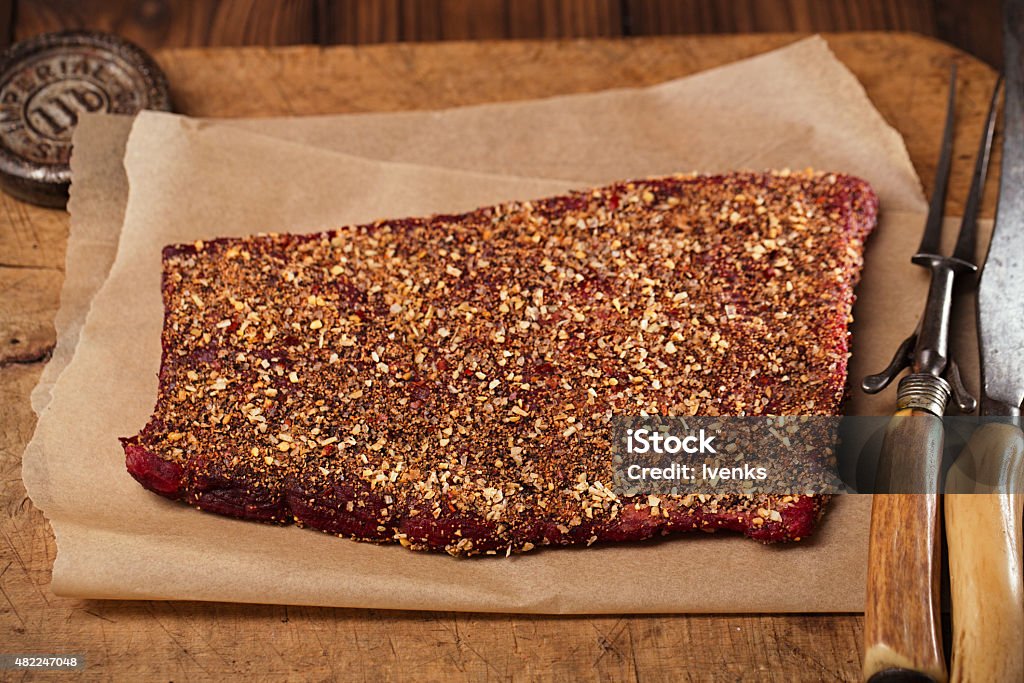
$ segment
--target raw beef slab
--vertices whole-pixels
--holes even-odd
[[[168,246],[164,251],[162,359],[155,412],[141,433],[123,440],[128,471],[148,490],[210,512],[266,522],[293,523],[350,538],[462,554],[523,552],[540,546],[629,541],[682,531],[729,529],[765,542],[798,540],[811,534],[828,500],[819,496],[626,496],[611,489],[611,415],[838,415],[845,388],[851,309],[862,263],[863,242],[876,223],[877,197],[864,181],[839,174],[781,172],[668,176],[623,183],[531,202],[512,202],[457,215],[383,221],[307,235],[265,235]]]

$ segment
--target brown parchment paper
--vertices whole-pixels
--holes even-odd
[[[31,396],[32,408],[38,415],[49,401],[53,384],[70,361],[77,345],[78,337],[93,297],[106,279],[116,254],[128,192],[128,183],[123,164],[124,151],[133,121],[130,116],[106,116],[83,114],[76,129],[77,141],[72,161],[72,173],[75,179],[75,188],[69,200],[68,209],[72,218],[66,249],[64,282],[62,288],[60,306],[54,320],[57,337],[56,345]]]
[[[299,127],[286,119],[238,121],[236,125],[283,138],[373,158],[522,176],[577,179],[596,185],[629,177],[673,173],[685,168],[717,173],[743,168],[838,168],[869,180],[889,210],[925,211],[927,205],[902,139],[873,106],[859,81],[831,52],[822,36],[812,36],[775,51],[647,88],[620,89],[550,98],[524,103],[495,103],[435,112],[366,113],[343,116],[305,117]]]
[[[356,158],[328,151],[344,146],[316,142],[312,133],[280,135],[309,125],[323,136],[351,125],[351,117],[305,121],[202,123],[147,113],[134,124],[125,161],[131,188],[119,245],[116,234],[91,256],[81,250],[81,279],[88,290],[110,265],[112,242],[118,257],[94,301],[73,357],[71,353],[87,294],[67,299],[66,330],[60,334],[66,368],[41,403],[39,430],[25,456],[24,474],[31,496],[54,523],[59,549],[52,588],[60,594],[117,598],[181,598],[372,607],[540,612],[799,611],[859,611],[863,605],[868,498],[848,497],[834,502],[815,539],[792,547],[765,547],[738,537],[692,537],[633,546],[550,551],[508,559],[460,560],[344,541],[304,530],[264,526],[202,514],[146,493],[126,475],[116,437],[134,433],[147,419],[155,397],[160,325],[159,250],[166,242],[266,230],[307,230],[384,216],[458,210],[502,199],[550,194],[574,182],[502,177]],[[722,148],[722,156],[689,162],[670,170],[804,165],[848,171],[842,145],[832,145],[850,131],[848,111],[866,111],[855,134],[866,136],[857,148],[878,167],[860,170],[882,193],[884,220],[873,242],[857,315],[854,363],[878,364],[914,321],[881,317],[901,299],[920,296],[923,284],[904,263],[920,226],[922,199],[910,162],[855,83],[818,40],[716,70],[719,76],[755,82],[830,61],[838,93],[816,92],[817,108],[791,112],[784,106],[795,94],[762,89],[765,98],[721,103],[728,113],[686,108],[710,86],[684,87],[702,75],[649,89],[601,94],[603,109],[623,107],[597,141],[588,130],[531,130],[548,143],[532,147],[517,166],[499,164],[498,170],[541,173],[565,149],[591,148],[593,159],[575,169],[552,165],[568,177],[606,179],[668,171],[654,164],[645,172],[633,152],[644,149],[642,136],[744,138],[743,118],[757,120],[750,136]],[[469,141],[498,114],[510,138],[495,156],[512,159],[523,121],[532,126],[531,110],[552,106],[550,101],[475,108],[476,120],[459,119]],[[776,110],[785,112],[776,123],[781,132],[799,120],[801,136],[788,138],[789,157],[775,145],[780,136],[764,138]],[[671,89],[676,108],[649,119],[634,100],[663,97]],[[117,192],[98,191],[105,183],[97,175],[92,200],[108,203],[98,220],[117,220]],[[423,113],[406,127],[465,115],[468,110]],[[850,402],[854,412],[888,411],[888,400]],[[458,153],[439,144],[434,162],[457,165]],[[630,157],[620,174],[608,148]],[[106,116],[94,124],[115,135]],[[727,159],[741,149],[745,158]]]

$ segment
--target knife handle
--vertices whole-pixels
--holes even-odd
[[[865,620],[864,679],[876,683],[883,681],[946,681],[946,670],[941,637],[939,586],[941,549],[940,522],[940,499],[938,493],[884,493],[873,496]],[[879,468],[879,485],[895,491],[936,491],[939,479],[943,439],[943,420],[925,411],[901,409],[887,425]]]
[[[952,600],[953,639],[952,644],[951,680],[955,682],[1024,681],[1024,584],[1022,580],[1022,504],[1021,485],[1024,480],[1024,434],[1013,424],[989,423],[977,428],[948,475],[944,502]]]

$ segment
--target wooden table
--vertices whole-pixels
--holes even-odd
[[[713,0],[290,0],[284,4],[235,0],[0,0],[0,42],[8,38],[19,40],[43,32],[75,28],[111,30],[134,41],[150,51],[165,48],[318,43],[322,45],[452,40],[537,39],[778,32],[907,31],[941,38],[996,66],[1001,64],[1001,0]]]
[[[36,423],[27,399],[54,339],[52,322],[58,303],[68,222],[66,213],[33,207],[0,195],[0,496],[5,513],[0,522],[0,653],[85,653],[93,678],[184,680],[228,677],[334,679],[561,678],[615,680],[853,680],[859,675],[862,617],[851,615],[564,617],[402,612],[178,602],[105,602],[57,598],[47,589],[56,547],[49,526],[27,498],[20,477],[20,457]],[[415,44],[353,48],[170,50],[156,55],[169,75],[178,111],[194,115],[226,117],[433,108],[654,83],[746,57],[793,41],[793,34],[607,41]],[[905,136],[910,155],[927,188],[932,180],[942,122],[948,62],[958,60],[962,100],[948,210],[956,214],[967,191],[972,156],[995,74],[990,67],[942,43],[910,34],[858,34],[827,36],[838,57],[855,73],[884,117]],[[995,197],[991,187],[982,213],[991,218]]]

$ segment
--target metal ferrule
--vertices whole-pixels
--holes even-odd
[[[897,395],[897,410],[903,410],[910,409],[923,410],[940,417],[944,414],[952,392],[950,385],[943,378],[927,373],[913,373],[905,376],[899,383]]]

